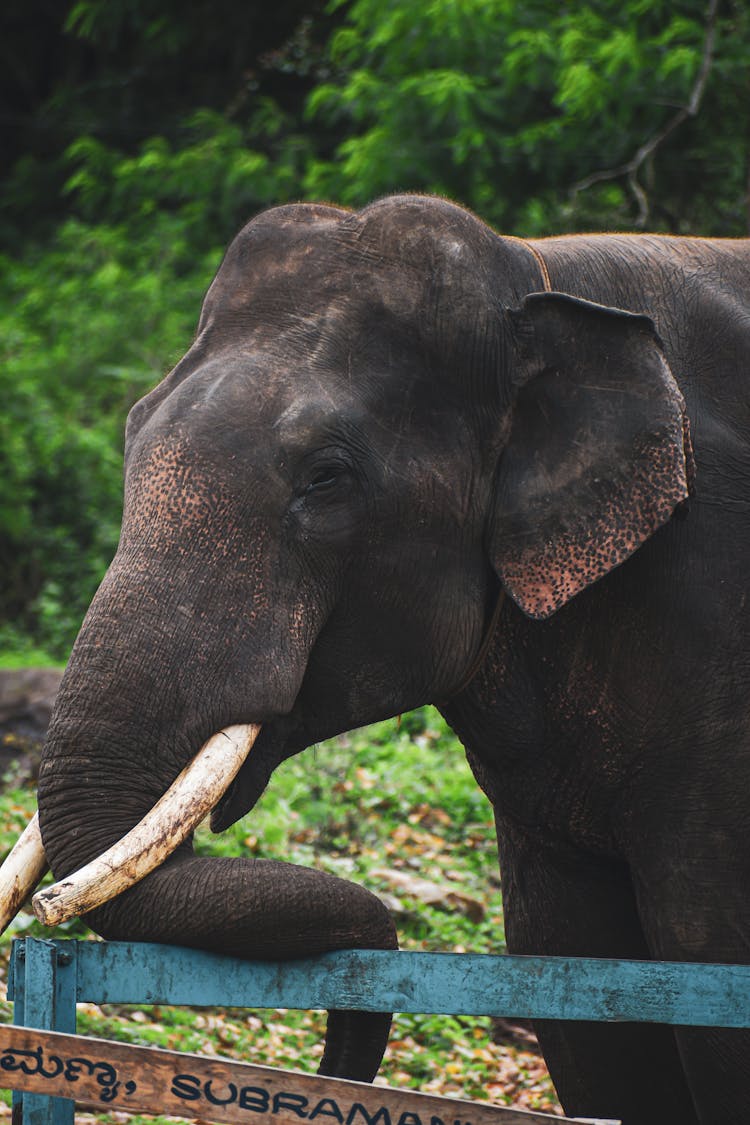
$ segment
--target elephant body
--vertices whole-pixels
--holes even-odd
[[[435,703],[458,734],[496,816],[508,946],[511,952],[746,963],[749,947],[750,609],[747,604],[750,533],[750,243],[650,236],[572,236],[528,242],[501,238],[463,210],[441,200],[395,196],[356,213],[312,205],[279,208],[258,217],[233,242],[207,296],[194,345],[173,372],[131,412],[126,443],[126,499],[120,548],[81,629],[58,699],[40,777],[40,819],[46,852],[58,878],[105,850],[153,804],[204,739],[227,723],[263,723],[258,744],[212,817],[217,831],[250,810],[279,762],[318,740],[425,703]],[[89,917],[103,935],[179,942],[253,956],[291,955],[353,944],[391,947],[396,939],[375,898],[351,885],[288,865],[197,859],[188,841],[155,873]],[[565,1111],[638,1123],[745,1121],[750,1060],[749,1032],[550,1022],[537,1030]],[[339,1014],[328,1035],[330,1072],[369,1076],[388,1021]]]
[[[750,878],[745,791],[750,776],[748,571],[750,491],[748,379],[750,255],[746,244],[726,245],[667,239],[598,237],[551,240],[542,246],[555,289],[653,316],[669,365],[686,398],[695,448],[696,484],[688,504],[620,566],[539,625],[508,606],[473,684],[441,709],[464,743],[475,776],[493,804],[497,824],[508,947],[513,952],[746,963],[750,949]],[[619,1025],[537,1025],[537,1030],[562,1102],[573,1113],[605,1112],[633,1122],[740,1122],[746,1118],[750,1037],[744,1032]]]

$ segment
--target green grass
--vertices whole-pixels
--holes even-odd
[[[504,951],[504,931],[491,808],[474,781],[458,741],[434,709],[425,708],[397,720],[380,723],[313,748],[282,764],[255,810],[219,837],[202,825],[195,837],[200,854],[276,858],[315,867],[356,881],[385,896],[395,915],[403,949],[491,952]],[[541,1060],[534,1053],[491,1043],[489,1019],[397,1014],[381,1078],[394,1085],[551,1111],[557,1104]],[[79,1029],[83,1033],[130,1042],[314,1071],[320,1058],[325,1013],[292,1011],[194,1010],[175,1008],[83,1005],[79,1010]],[[33,789],[15,789],[0,796],[0,852],[9,849],[32,812],[35,801]],[[0,941],[0,967],[4,975],[12,935],[51,936],[27,913],[21,913]],[[436,883],[446,892],[443,900],[429,905],[411,892],[410,876]],[[56,931],[62,936],[85,936],[85,923],[75,920]],[[11,1021],[12,1005],[0,1003],[0,1021]]]
[[[61,667],[64,665],[56,660],[44,649],[40,647],[18,630],[9,625],[0,625],[0,669],[14,669],[30,667]]]

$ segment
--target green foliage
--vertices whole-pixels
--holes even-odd
[[[122,435],[127,408],[162,376],[163,364],[188,344],[203,289],[219,254],[195,258],[189,255],[178,222],[166,215],[138,240],[131,239],[125,227],[88,225],[71,218],[48,247],[30,253],[25,260],[0,259],[0,392],[4,406],[0,418],[0,575],[0,616],[18,621],[55,655],[63,657],[117,542],[120,515]]]
[[[133,155],[114,152],[92,137],[81,137],[68,148],[67,156],[74,169],[65,186],[78,214],[87,222],[96,222],[98,216],[106,215],[109,223],[125,225],[129,237],[150,239],[154,225],[167,224],[166,237],[175,241],[184,257],[183,269],[195,270],[195,253],[224,245],[250,214],[292,196],[300,176],[306,145],[305,138],[295,137],[284,114],[272,101],[260,101],[246,129],[228,121],[213,111],[199,109],[185,121],[181,143],[176,146],[160,136],[147,139]],[[250,137],[263,147],[251,148]]]
[[[18,625],[6,624],[0,625],[0,669],[12,669],[34,667],[48,667],[56,665],[56,660],[46,648],[39,647],[27,633],[20,630]]]
[[[311,118],[337,126],[345,136],[330,159],[319,160],[308,167],[306,191],[359,205],[383,191],[420,190],[460,199],[506,231],[529,235],[590,227],[629,228],[638,210],[622,175],[578,191],[577,184],[600,170],[614,170],[629,162],[643,143],[666,127],[678,107],[688,105],[702,64],[706,27],[706,5],[690,0],[669,6],[648,0],[561,5],[545,2],[520,6],[508,0],[434,0],[406,5],[397,0],[357,0],[346,8],[346,24],[331,37],[330,53],[341,74],[313,91],[307,107]],[[651,206],[650,223],[657,228],[723,234],[743,234],[750,106],[747,96],[749,14],[743,4],[723,5],[705,108],[655,155],[643,172]],[[731,119],[721,112],[731,104]]]
[[[470,836],[472,845],[462,857],[463,885],[486,892],[487,876],[496,866],[493,824],[488,804],[470,772],[460,744],[437,712],[429,706],[404,716],[404,721],[387,720],[309,749],[278,766],[273,781],[251,814],[215,838],[204,825],[196,836],[196,850],[201,854],[241,855],[250,852],[264,858],[289,859],[367,880],[373,867],[382,866],[385,854],[410,854],[421,875],[442,879],[443,868],[453,863],[453,848],[465,848]],[[480,925],[474,933],[475,947],[493,949],[502,938],[495,924],[485,932]],[[414,924],[420,928],[432,909],[424,907]],[[437,817],[432,803],[441,809]]]

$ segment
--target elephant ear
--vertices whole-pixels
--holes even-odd
[[[688,496],[692,477],[692,455],[684,401],[664,356],[651,319],[556,293],[539,293],[528,296],[519,309],[508,312],[515,357],[512,379],[515,393],[508,442],[499,465],[489,547],[493,566],[513,599],[532,618],[545,618],[631,555]]]

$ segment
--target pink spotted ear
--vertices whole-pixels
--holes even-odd
[[[665,358],[652,322],[647,318],[555,293],[541,293],[528,296],[520,309],[509,313],[515,356],[513,381],[517,388],[509,439],[501,460],[489,536],[491,561],[512,598],[532,618],[546,618],[587,586],[624,561],[671,516],[676,506],[687,498],[692,474],[692,455],[684,401]]]

